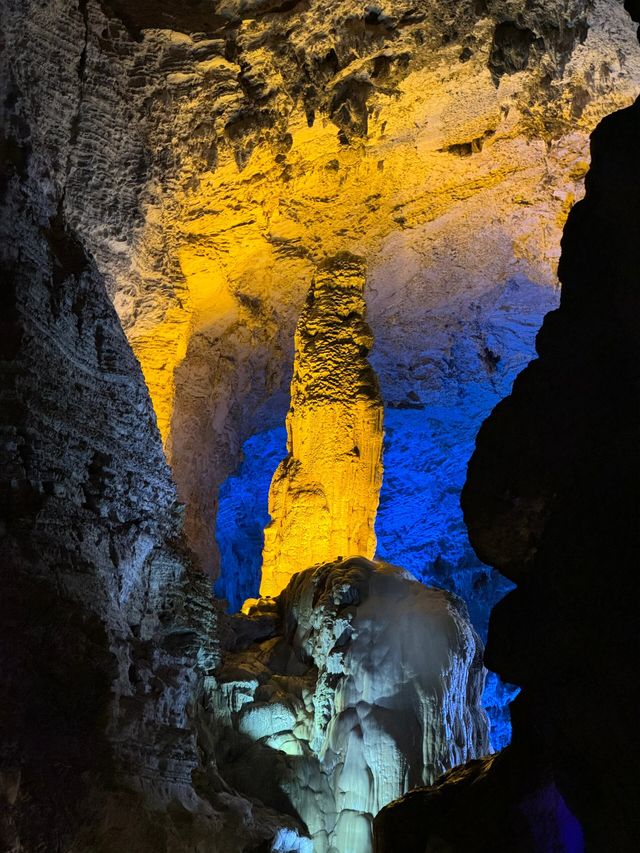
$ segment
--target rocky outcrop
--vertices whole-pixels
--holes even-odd
[[[116,851],[124,848],[138,851],[240,851],[273,839],[283,827],[294,829],[296,822],[248,802],[225,785],[206,746],[210,722],[200,721],[203,694],[220,659],[216,615],[205,577],[193,566],[182,536],[182,513],[164,456],[147,389],[95,264],[68,223],[47,155],[37,144],[37,130],[24,93],[3,67],[0,205],[1,326],[0,345],[0,646],[3,652],[0,697],[0,849],[10,851]]]
[[[557,307],[558,295],[552,290],[523,279],[513,279],[505,286],[496,287],[481,298],[463,297],[447,309],[435,308],[423,317],[424,338],[419,351],[399,365],[412,378],[405,395],[389,400],[384,415],[384,475],[375,523],[377,558],[397,562],[426,584],[447,589],[465,600],[474,626],[485,642],[490,609],[512,587],[509,581],[478,560],[470,546],[459,499],[478,428],[494,407],[510,390],[514,379],[535,355],[535,337],[543,313]],[[259,593],[263,529],[268,522],[268,493],[273,473],[285,452],[286,434],[283,427],[256,434],[243,445],[243,462],[239,471],[222,484],[216,534],[222,557],[222,570],[215,592],[228,600],[233,613],[240,609],[244,600]],[[499,749],[511,739],[507,702],[515,693],[515,688],[505,688],[494,674],[488,675],[484,703],[491,718],[491,743]],[[385,356],[375,348],[369,357],[376,369],[385,371]]]
[[[447,773],[428,789],[417,788],[382,811],[375,821],[375,853],[400,850],[410,853],[450,853],[502,851],[510,853],[584,853],[584,837],[579,823],[568,807],[554,783],[552,770],[537,752],[512,746],[502,752],[480,760],[470,762]]]
[[[247,615],[232,618],[233,652],[227,655],[210,696],[216,717],[226,724],[218,742],[217,759],[227,779],[247,796],[259,798],[276,809],[298,815],[306,826],[315,852],[366,853],[371,850],[371,818],[385,804],[414,786],[433,780],[446,769],[488,752],[488,726],[480,702],[484,681],[481,643],[469,622],[463,602],[448,593],[423,586],[401,569],[359,557],[299,572],[277,599],[262,599]]]
[[[383,812],[378,821],[379,851],[394,850],[406,834],[405,850],[481,851],[486,849],[635,851],[640,841],[636,811],[640,746],[633,719],[639,696],[634,670],[639,650],[634,625],[638,587],[637,564],[640,466],[640,378],[638,261],[640,178],[640,102],[605,119],[592,136],[592,160],[585,199],[573,208],[565,229],[559,275],[562,281],[561,307],[547,316],[537,339],[539,357],[518,377],[510,397],[502,402],[480,430],[462,498],[470,536],[479,555],[518,585],[492,612],[486,658],[488,665],[523,691],[512,707],[515,742],[489,767],[464,772]],[[552,812],[531,822],[541,795]],[[499,810],[490,791],[504,791]]]
[[[315,276],[296,329],[294,371],[291,388],[291,406],[287,419],[287,455],[274,474],[269,495],[270,523],[265,530],[260,595],[275,596],[284,589],[292,575],[311,565],[359,555],[372,559],[376,549],[374,526],[382,477],[383,407],[376,378],[367,358],[373,340],[365,319],[363,262],[353,256],[343,255],[326,262]]]

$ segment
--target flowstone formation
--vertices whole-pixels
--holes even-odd
[[[517,378],[511,395],[498,406],[479,432],[462,499],[471,539],[480,557],[518,585],[492,612],[486,664],[523,690],[512,707],[514,743],[494,759],[455,771],[430,790],[417,791],[382,812],[377,821],[378,852],[444,850],[459,853],[492,850],[545,851],[637,851],[640,841],[637,813],[640,742],[634,720],[640,699],[636,674],[638,653],[637,620],[640,484],[640,299],[637,246],[640,239],[640,101],[606,118],[592,135],[592,158],[584,200],[573,208],[564,232],[559,273],[563,285],[559,309],[547,315],[537,339],[538,358]],[[638,3],[625,4],[640,21]]]
[[[468,619],[464,603],[447,592],[426,587],[399,568],[359,557],[312,568],[295,575],[277,599],[262,599],[247,615],[233,616],[228,644],[234,649],[226,655],[209,698],[219,722],[216,760],[229,783],[245,794],[283,812],[297,815],[306,825],[314,853],[370,853],[372,820],[381,807],[412,787],[435,780],[445,769],[488,752],[488,724],[480,703],[484,682],[481,644]]]
[[[344,254],[326,262],[315,275],[296,329],[290,412],[286,420],[288,454],[274,473],[269,496],[270,523],[265,530],[260,595],[275,596],[284,589],[292,575],[310,566],[356,555],[373,558],[376,547],[374,528],[382,476],[383,408],[376,378],[367,358],[373,340],[365,319],[363,262],[354,256]]]

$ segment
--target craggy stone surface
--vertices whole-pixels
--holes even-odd
[[[363,257],[367,266],[369,318],[376,342],[383,399],[393,405],[423,391],[421,378],[406,366],[421,362],[424,323],[447,319],[462,295],[479,297],[519,276],[552,289],[560,229],[572,201],[581,194],[588,134],[603,115],[630,102],[640,76],[632,26],[618,0],[572,0],[415,3],[403,0],[374,9],[346,0],[320,4],[124,2],[4,0],[2,24],[14,75],[35,123],[32,144],[50,154],[52,182],[65,187],[63,210],[103,274],[147,381],[186,515],[186,532],[207,572],[218,573],[214,533],[218,486],[238,465],[242,443],[257,430],[275,426],[284,419],[293,353],[293,332],[314,271],[325,258],[346,250]],[[451,356],[443,351],[435,369],[445,368]]]
[[[293,574],[310,566],[356,555],[372,559],[377,548],[374,527],[382,480],[383,406],[376,376],[367,358],[373,339],[365,318],[363,262],[355,256],[344,254],[328,260],[316,274],[296,328],[291,404],[287,419],[287,455],[274,473],[269,495],[270,524],[265,528],[260,595],[275,596],[283,590]]]
[[[640,841],[637,813],[640,742],[633,720],[639,699],[635,668],[640,649],[635,628],[638,581],[640,450],[640,300],[637,246],[640,239],[640,101],[606,118],[594,133],[586,198],[572,209],[564,234],[560,267],[561,306],[547,316],[537,339],[538,358],[517,378],[512,394],[499,405],[480,430],[462,497],[471,539],[480,557],[518,584],[492,612],[486,656],[487,665],[523,689],[514,706],[514,742],[476,782],[472,771],[401,801],[378,818],[378,851],[396,850],[397,839],[406,833],[406,850],[480,851],[489,849],[635,851]],[[538,836],[530,822],[514,826],[518,818],[532,818],[536,791],[554,806],[554,816],[536,822],[552,835]],[[491,790],[512,791],[492,802]]]
[[[368,853],[372,850],[371,822],[381,807],[415,785],[425,784],[457,764],[489,752],[487,720],[480,703],[484,684],[481,643],[469,621],[463,601],[444,591],[425,587],[400,568],[358,557],[297,573],[277,599],[261,599],[248,616],[232,617],[235,651],[227,655],[210,698],[218,717],[227,727],[220,730],[217,758],[224,775],[237,789],[282,811],[298,814],[308,829],[314,852]]]
[[[117,851],[201,851],[237,853],[274,838],[280,829],[297,825],[233,793],[219,777],[209,747],[211,719],[201,720],[204,691],[218,662],[217,619],[205,577],[193,567],[183,541],[181,513],[142,376],[94,263],[67,222],[46,154],[37,148],[35,125],[22,92],[3,68],[0,189],[1,305],[0,317],[0,642],[2,665],[0,692],[0,849],[8,851]]]

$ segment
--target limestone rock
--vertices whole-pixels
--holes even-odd
[[[11,77],[3,52],[0,70],[0,277],[2,284],[0,323],[0,644],[2,663],[0,690],[0,849],[27,853],[112,851],[234,853],[275,838],[282,829],[296,830],[297,822],[256,806],[226,787],[207,748],[208,727],[199,714],[204,692],[220,659],[216,613],[206,578],[194,568],[182,535],[182,512],[163,452],[148,391],[97,268],[66,217],[48,151],[37,144],[37,118],[30,110],[28,96]],[[76,84],[53,96],[79,98]]]
[[[447,768],[488,751],[488,725],[480,704],[484,679],[481,644],[468,620],[463,602],[448,593],[423,586],[401,569],[359,557],[298,572],[277,599],[260,600],[248,616],[233,617],[239,634],[247,637],[247,623],[258,621],[257,631],[264,632],[264,619],[277,617],[267,638],[253,643],[239,640],[216,677],[219,686],[210,694],[214,715],[225,729],[218,744],[217,757],[224,774],[239,790],[285,812],[297,814],[307,827],[315,852],[366,853],[371,850],[371,820],[380,807],[412,787],[434,779]]]
[[[573,200],[581,196],[589,133],[603,115],[631,101],[640,78],[633,27],[618,0],[436,2],[420,6],[409,0],[368,11],[351,0],[286,4],[225,2],[221,5],[86,0],[76,7],[65,1],[5,0],[2,24],[15,78],[37,120],[31,145],[51,153],[51,181],[64,192],[64,213],[96,260],[142,367],[186,514],[185,527],[202,565],[214,576],[219,568],[214,534],[218,486],[237,468],[243,442],[255,432],[281,423],[287,411],[293,335],[313,271],[326,258],[347,250],[363,258],[367,268],[369,319],[380,353],[377,367],[384,399],[396,402],[415,390],[409,365],[420,362],[422,330],[430,320],[446,322],[460,296],[469,296],[462,320],[473,323],[473,300],[517,276],[553,288],[560,230]]]
[[[260,591],[262,596],[276,595],[284,589],[291,576],[305,567],[357,555],[373,558],[376,547],[374,527],[382,478],[383,407],[375,375],[366,357],[373,341],[365,321],[364,278],[361,260],[345,254],[325,263],[315,276],[296,329],[294,371],[291,388],[291,406],[287,419],[287,455],[274,474],[269,497],[270,524],[266,527]]]
[[[585,199],[574,207],[565,226],[559,274],[562,282],[561,305],[547,316],[537,338],[538,359],[529,365],[480,430],[463,494],[465,518],[476,552],[518,585],[492,611],[486,657],[488,666],[523,689],[512,707],[514,742],[491,765],[471,766],[397,803],[378,817],[378,851],[385,853],[401,848],[416,853],[431,850],[471,853],[489,850],[636,851],[640,842],[637,813],[640,742],[633,720],[639,701],[636,669],[638,654],[637,617],[640,484],[640,342],[637,245],[640,239],[640,100],[603,120],[592,136],[592,159]]]

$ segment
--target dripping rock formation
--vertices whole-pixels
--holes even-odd
[[[559,274],[562,281],[561,306],[546,317],[537,340],[538,358],[517,378],[511,395],[501,402],[479,432],[462,500],[472,542],[480,556],[517,584],[492,612],[486,656],[487,665],[523,690],[512,706],[514,741],[497,759],[456,771],[433,788],[415,792],[386,810],[377,818],[378,851],[464,851],[507,850],[635,851],[640,843],[637,809],[640,742],[634,720],[639,699],[636,669],[640,648],[635,627],[637,619],[640,485],[640,298],[637,249],[640,239],[640,106],[639,102],[604,119],[592,136],[592,163],[586,182],[586,197],[572,209],[564,233]]]
[[[488,725],[481,703],[483,686],[482,645],[469,621],[464,603],[444,591],[425,587],[399,568],[359,557],[298,572],[276,599],[261,599],[247,615],[233,616],[229,643],[233,646],[217,675],[209,698],[220,729],[216,760],[227,780],[248,797],[257,797],[277,810],[299,816],[307,827],[314,853],[370,853],[372,819],[381,807],[416,785],[432,781],[447,769],[488,752]]]
[[[290,413],[287,417],[287,455],[274,474],[269,496],[270,525],[265,529],[260,596],[276,595],[284,589],[292,575],[310,566],[356,555],[373,558],[376,547],[374,526],[382,477],[383,408],[376,378],[367,358],[373,340],[365,319],[363,264],[358,258],[344,254],[326,262],[315,276],[296,330]]]

